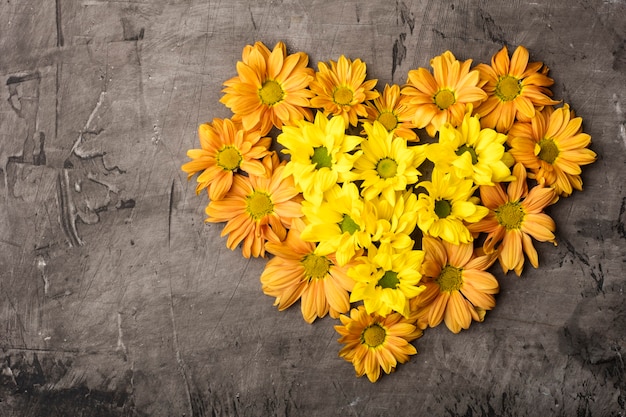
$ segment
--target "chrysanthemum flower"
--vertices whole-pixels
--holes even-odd
[[[239,123],[234,123],[229,119],[216,119],[209,123],[199,125],[198,131],[201,148],[188,150],[187,155],[193,160],[182,165],[181,169],[188,174],[188,180],[197,173],[201,172],[197,179],[196,194],[207,188],[210,200],[221,200],[232,186],[234,173],[241,170],[253,175],[261,176],[265,174],[265,169],[260,160],[269,153],[268,148],[272,139],[268,137],[261,138],[260,131],[245,131]]]
[[[523,269],[525,252],[533,268],[538,268],[538,255],[532,243],[531,237],[542,242],[549,241],[556,245],[554,233],[555,223],[543,210],[553,199],[555,190],[538,185],[528,191],[525,168],[521,163],[517,163],[512,171],[517,179],[509,184],[506,193],[500,184],[493,186],[480,186],[480,193],[482,202],[490,211],[488,215],[478,222],[468,226],[470,231],[488,233],[483,248],[487,253],[498,252],[498,258],[505,274],[512,269],[519,277]],[[501,240],[502,244],[497,249],[496,246]]]
[[[368,201],[365,203],[373,206],[376,217],[376,226],[371,239],[378,247],[378,252],[380,255],[391,255],[392,252],[409,250],[413,247],[414,243],[410,236],[413,232],[416,226],[417,218],[417,196],[411,191],[396,191],[395,202],[392,204],[386,199],[379,196]],[[390,269],[392,265],[382,263],[382,260],[377,260],[384,267]]]
[[[529,56],[528,50],[522,46],[517,47],[510,59],[506,45],[492,57],[491,66],[484,64],[479,64],[476,68],[480,73],[483,88],[490,97],[476,109],[475,113],[481,116],[480,122],[483,127],[492,128],[505,134],[513,125],[516,115],[520,114],[527,118],[532,118],[535,113],[535,109],[559,103],[551,99],[552,93],[548,87],[553,84],[553,80],[545,75],[545,71],[541,71],[543,63],[539,62],[528,62]]]
[[[375,245],[371,245],[367,251],[367,255],[359,258],[360,262],[348,270],[348,275],[357,281],[350,295],[350,302],[363,301],[367,314],[376,313],[384,317],[394,311],[400,313],[405,317],[409,317],[409,300],[422,292],[426,288],[419,285],[421,277],[420,269],[424,258],[424,252],[420,250],[408,250],[385,255],[383,262],[378,262],[378,252]]]
[[[432,180],[419,183],[429,192],[419,194],[417,203],[418,213],[417,225],[424,233],[434,237],[438,237],[450,243],[457,244],[471,242],[473,238],[464,223],[474,223],[483,218],[488,212],[487,208],[476,204],[475,199],[472,195],[476,188],[471,180],[460,179],[450,172],[446,173],[435,167],[432,172]]]
[[[354,164],[354,172],[362,181],[361,185],[363,197],[368,200],[381,195],[393,205],[395,201],[395,192],[406,189],[407,185],[416,183],[420,174],[417,168],[425,159],[422,148],[417,146],[407,147],[406,139],[399,137],[393,137],[380,122],[376,122],[372,125],[364,125],[368,138],[361,143],[362,154]]]
[[[409,141],[420,141],[413,129],[417,127],[412,122],[413,114],[405,103],[407,97],[402,94],[400,88],[397,84],[390,85],[386,84],[381,96],[365,103],[365,107],[367,114],[367,118],[360,121],[366,124],[372,124],[376,121],[380,122],[388,132],[392,133],[396,136],[401,137]]]
[[[248,45],[244,48],[241,61],[237,63],[237,75],[224,83],[223,97],[219,100],[234,112],[236,118],[240,118],[246,130],[260,129],[262,135],[267,134],[273,126],[280,128],[285,124],[291,124],[303,119],[312,120],[309,100],[314,94],[307,88],[314,77],[314,70],[308,67],[308,55],[302,52],[287,55],[285,43],[278,42],[271,52],[262,42],[257,42],[253,45]]]
[[[586,165],[595,161],[596,155],[593,151],[587,148],[591,140],[590,134],[582,133],[582,118],[576,117],[567,104],[556,110],[548,108],[541,112],[537,112],[531,123],[516,123],[509,133],[510,154],[532,172],[528,175],[540,182],[554,188],[557,196],[567,197],[572,193],[573,189],[582,190],[581,165]]]
[[[414,299],[411,306],[414,310],[411,317],[418,318],[418,327],[421,319],[431,327],[438,326],[443,319],[448,329],[457,334],[462,329],[468,329],[472,320],[483,321],[485,310],[491,310],[495,305],[494,294],[499,293],[499,284],[493,275],[486,271],[496,259],[495,253],[476,257],[473,250],[473,243],[462,243],[457,245],[429,237],[423,237],[422,248],[426,254],[422,267],[423,277],[422,282],[427,288]]]
[[[439,129],[446,123],[450,123],[455,127],[461,124],[468,104],[475,106],[487,98],[487,94],[479,87],[479,72],[470,69],[472,59],[462,62],[458,60],[449,50],[431,60],[434,75],[424,68],[409,71],[407,84],[402,88],[401,92],[408,97],[406,104],[413,114],[413,123],[419,128],[426,128],[427,133],[433,138]]]
[[[323,317],[329,313],[332,318],[338,318],[340,313],[346,313],[350,310],[349,293],[354,285],[354,280],[347,275],[348,269],[357,263],[352,261],[342,267],[338,266],[333,255],[320,255],[316,253],[316,244],[301,240],[300,235],[305,226],[302,219],[294,218],[285,240],[279,243],[267,242],[266,250],[275,256],[268,261],[260,278],[263,292],[268,295],[276,298],[275,305],[282,311],[301,299],[301,312],[305,321],[311,323],[318,317]]]
[[[360,248],[367,248],[371,242],[371,232],[375,227],[376,218],[370,206],[365,204],[359,194],[357,186],[353,183],[344,183],[341,187],[336,185],[325,193],[324,199],[320,205],[313,204],[305,200],[302,204],[302,211],[305,215],[308,223],[301,235],[302,240],[313,242],[318,242],[317,253],[324,255],[335,253],[338,265],[342,266],[347,264],[355,255]]]
[[[287,233],[286,228],[290,228],[292,219],[302,216],[300,201],[301,197],[294,185],[291,177],[283,179],[284,164],[280,164],[276,152],[264,158],[264,162],[270,173],[268,177],[252,175],[247,176],[235,175],[232,189],[222,200],[210,202],[206,209],[208,223],[227,222],[220,236],[228,235],[226,246],[232,250],[241,242],[243,256],[247,258],[252,257],[265,256],[265,241],[279,242],[285,239]]]
[[[492,129],[481,129],[478,117],[472,116],[468,112],[465,116],[461,125],[455,129],[450,123],[442,126],[439,132],[439,142],[427,145],[425,153],[427,158],[433,162],[441,169],[447,171],[452,170],[459,178],[470,179],[477,185],[492,185],[496,182],[508,181],[512,179],[510,171],[506,164],[502,161],[505,151],[504,144],[507,139],[506,135],[498,133]]]
[[[286,148],[281,151],[290,155],[290,160],[287,164],[284,175],[293,175],[295,184],[302,192],[305,199],[319,206],[323,197],[323,193],[335,184],[356,179],[355,174],[351,171],[355,162],[361,155],[361,151],[352,152],[362,140],[361,136],[345,135],[346,125],[343,118],[339,116],[332,117],[329,121],[321,112],[317,112],[314,123],[303,121],[297,127],[285,126],[282,133],[278,135],[277,141]]]
[[[365,81],[366,75],[366,64],[359,59],[351,60],[341,55],[337,62],[330,60],[330,68],[323,62],[318,63],[319,72],[315,73],[315,78],[310,84],[310,89],[316,94],[311,100],[311,107],[323,109],[325,115],[342,116],[347,125],[357,126],[358,116],[365,117],[367,112],[363,102],[377,98],[379,94],[374,88],[377,83],[376,79]]]
[[[398,363],[404,363],[409,360],[409,356],[417,353],[416,349],[410,342],[420,337],[423,333],[400,314],[394,313],[384,317],[374,314],[367,314],[363,305],[350,310],[350,316],[340,315],[341,325],[336,325],[335,330],[342,336],[337,340],[344,345],[340,351],[339,356],[352,363],[358,377],[366,375],[372,384],[381,377],[381,368],[387,375],[394,371]]]

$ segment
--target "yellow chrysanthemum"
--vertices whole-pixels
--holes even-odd
[[[350,302],[363,301],[367,314],[376,313],[384,317],[394,311],[408,318],[410,311],[408,301],[422,292],[426,288],[419,285],[421,277],[420,270],[424,256],[424,252],[420,250],[411,250],[393,253],[385,256],[383,262],[378,262],[378,251],[373,244],[367,251],[367,255],[359,258],[360,262],[348,270],[348,275],[353,278],[356,282],[350,296]],[[383,266],[388,263],[388,267]]]
[[[486,271],[496,259],[495,253],[481,256],[476,256],[473,251],[473,243],[464,243],[456,245],[430,237],[423,237],[422,247],[426,255],[423,264],[423,277],[422,282],[427,288],[411,302],[412,311],[411,318],[417,320],[418,328],[426,324],[432,327],[438,326],[443,319],[448,329],[455,333],[459,333],[461,329],[468,329],[472,320],[482,322],[486,311],[495,307],[495,301],[494,294],[499,293],[499,284],[493,275]]]
[[[359,378],[365,374],[372,383],[377,381],[381,375],[381,368],[387,375],[394,371],[398,363],[404,363],[409,360],[409,356],[417,353],[416,348],[409,343],[422,335],[422,330],[417,328],[401,315],[396,312],[384,317],[374,314],[367,314],[363,306],[351,309],[349,317],[345,315],[340,315],[341,325],[336,325],[335,330],[342,336],[337,340],[344,345],[340,351],[339,356],[352,363]]]
[[[504,144],[507,139],[506,135],[498,133],[492,129],[482,129],[478,118],[467,113],[460,127],[454,128],[451,124],[446,124],[439,130],[439,142],[428,145],[425,152],[427,158],[433,162],[439,168],[445,171],[453,171],[459,178],[470,179],[477,185],[492,185],[496,182],[510,181],[512,179],[510,170],[503,161],[505,151]]]
[[[358,249],[370,247],[371,239],[370,230],[374,230],[376,218],[369,205],[365,204],[359,194],[357,186],[353,183],[344,183],[341,187],[336,185],[325,193],[324,199],[320,205],[313,204],[305,200],[302,204],[302,209],[308,223],[301,235],[302,240],[313,242],[318,242],[317,251],[320,255],[335,253],[339,266],[346,265],[355,255]]]
[[[432,180],[419,183],[429,192],[419,194],[417,203],[418,213],[417,225],[424,233],[434,237],[438,237],[450,243],[457,244],[471,242],[473,238],[464,223],[474,223],[481,219],[488,213],[488,209],[475,203],[475,198],[471,196],[476,189],[472,181],[460,179],[450,172],[446,173],[435,167],[432,172]]]
[[[365,103],[365,107],[367,114],[367,118],[360,121],[365,124],[372,124],[376,121],[380,122],[388,132],[392,133],[396,136],[401,137],[409,141],[420,141],[414,130],[416,127],[412,122],[413,114],[409,108],[405,104],[407,97],[402,94],[399,86],[395,84],[392,85],[386,84],[381,96],[373,100]],[[366,133],[363,130],[362,134]]]
[[[525,168],[521,163],[517,163],[512,171],[517,179],[509,184],[506,193],[500,184],[493,186],[480,186],[480,193],[482,202],[490,211],[488,215],[477,223],[468,226],[470,231],[488,233],[483,248],[488,254],[497,250],[499,260],[505,274],[512,269],[520,277],[524,264],[524,251],[533,267],[538,268],[538,255],[533,245],[531,237],[542,242],[549,241],[556,245],[554,233],[555,223],[543,210],[554,199],[554,190],[538,185],[528,191]],[[495,248],[501,240],[502,244]]]
[[[234,173],[241,170],[253,175],[265,175],[265,168],[259,160],[269,153],[268,148],[271,142],[271,138],[267,137],[262,138],[259,131],[245,131],[239,123],[234,123],[229,119],[216,119],[209,123],[201,124],[198,129],[199,138],[201,149],[189,149],[186,155],[193,160],[182,165],[181,169],[188,174],[188,180],[197,173],[201,172],[197,178],[196,194],[206,187],[210,200],[221,200],[232,187]]]
[[[278,42],[271,52],[262,42],[257,42],[253,45],[248,45],[244,48],[241,61],[237,63],[237,75],[224,83],[223,97],[219,100],[234,112],[236,120],[240,118],[246,130],[260,129],[262,135],[267,134],[273,126],[280,128],[285,124],[293,124],[302,119],[312,120],[309,100],[314,94],[307,88],[314,77],[314,70],[308,67],[308,55],[302,52],[287,55],[285,43]]]
[[[333,255],[320,255],[316,253],[316,244],[301,240],[300,235],[305,226],[304,222],[297,218],[292,220],[291,226],[284,241],[279,243],[267,242],[266,250],[275,256],[268,261],[260,278],[263,292],[268,295],[276,298],[275,304],[281,311],[291,306],[300,298],[302,316],[306,322],[311,323],[318,317],[323,317],[329,313],[331,317],[338,318],[340,313],[346,313],[350,310],[349,293],[354,285],[354,280],[347,275],[348,269],[357,263],[351,262],[342,267],[338,266]]]
[[[284,175],[293,175],[296,186],[302,191],[304,198],[316,205],[321,204],[323,193],[334,185],[341,182],[354,180],[356,177],[352,170],[354,162],[361,156],[361,151],[352,152],[362,140],[361,136],[345,135],[346,125],[343,118],[338,116],[333,117],[329,120],[321,112],[317,112],[314,123],[303,121],[297,127],[285,126],[282,133],[277,138],[278,142],[286,148],[281,151],[290,155],[290,160],[287,164]]]
[[[291,178],[283,178],[284,163],[280,165],[277,154],[273,153],[263,159],[270,176],[261,176],[251,175],[247,176],[235,175],[232,188],[222,200],[210,202],[206,208],[207,222],[227,222],[220,236],[228,235],[226,246],[233,251],[242,242],[242,255],[247,258],[252,257],[265,256],[265,241],[280,242],[286,238],[286,229],[290,227],[292,219],[302,216],[300,200],[300,195],[295,187]]]
[[[315,74],[315,78],[310,84],[310,88],[315,95],[311,100],[311,107],[323,109],[325,115],[342,116],[347,125],[357,126],[358,116],[365,117],[367,113],[364,102],[377,98],[380,94],[374,89],[377,79],[366,81],[366,64],[359,59],[351,60],[341,55],[337,62],[330,60],[330,68],[323,62],[318,63],[319,71]]]
[[[531,171],[531,177],[542,183],[554,188],[557,196],[567,197],[572,193],[573,189],[582,190],[581,165],[586,165],[595,161],[596,155],[593,151],[587,148],[591,141],[590,135],[582,132],[582,118],[576,117],[567,104],[556,110],[549,108],[537,113],[530,123],[516,123],[509,133],[510,152],[513,157]]]
[[[354,172],[362,181],[361,185],[363,197],[368,200],[381,195],[393,205],[395,201],[395,192],[406,189],[407,185],[416,183],[420,174],[417,168],[425,159],[421,146],[407,147],[406,139],[399,137],[393,137],[380,122],[376,122],[372,125],[365,125],[368,138],[361,143],[362,154],[354,164]]]
[[[492,57],[491,66],[484,64],[479,64],[476,68],[480,73],[483,88],[489,97],[474,111],[481,117],[480,121],[483,127],[494,129],[505,134],[512,127],[516,117],[519,113],[526,118],[532,118],[535,113],[535,109],[559,103],[551,99],[552,93],[548,87],[553,84],[553,80],[545,75],[545,71],[541,71],[544,63],[538,62],[528,62],[529,56],[528,50],[522,46],[517,47],[510,59],[506,45]]]
[[[479,72],[470,69],[472,59],[462,62],[458,60],[449,50],[430,60],[434,71],[432,75],[425,67],[409,71],[407,84],[402,88],[401,92],[408,97],[406,103],[413,115],[413,123],[419,128],[426,128],[427,133],[433,138],[439,129],[446,123],[450,123],[455,127],[461,124],[468,104],[475,106],[487,98],[487,94],[479,87]]]
[[[372,241],[377,243],[378,248],[379,255],[389,255],[395,251],[403,251],[411,249],[415,243],[410,236],[415,229],[418,215],[417,210],[417,196],[411,191],[396,191],[395,203],[391,203],[386,199],[379,196],[366,202],[366,204],[373,206],[376,217],[375,229],[372,235]],[[383,263],[383,259],[391,259],[388,256],[377,261],[385,268],[390,269],[392,265]]]

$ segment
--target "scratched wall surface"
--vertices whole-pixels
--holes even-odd
[[[626,184],[626,6],[624,0],[418,1],[206,1],[13,0],[0,2],[0,416],[377,416],[388,415],[537,416],[626,416],[625,340]],[[539,244],[541,269],[527,268],[522,278],[499,275],[502,289],[497,306],[484,323],[454,336],[443,328],[430,329],[416,344],[420,353],[390,377],[383,377],[376,385],[354,377],[352,366],[336,356],[339,347],[330,317],[307,326],[297,307],[280,314],[259,288],[263,259],[244,260],[238,251],[230,252],[220,236],[221,226],[203,224],[206,199],[198,197],[180,169],[189,148],[197,147],[197,124],[230,114],[218,103],[222,82],[232,76],[243,46],[259,39],[271,46],[283,39],[291,51],[307,51],[313,63],[345,56],[363,59],[379,85],[406,82],[406,73],[448,49],[460,58],[484,62],[503,45],[529,47],[532,59],[546,62],[555,80],[555,94],[581,114],[599,160],[583,172],[585,191],[562,201],[549,212],[556,220],[558,246]]]

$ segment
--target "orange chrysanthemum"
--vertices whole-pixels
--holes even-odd
[[[505,274],[512,269],[519,277],[523,269],[525,252],[533,268],[538,268],[538,255],[532,243],[531,237],[542,242],[548,241],[556,244],[554,235],[555,223],[543,210],[554,199],[554,190],[540,185],[534,186],[529,192],[526,177],[526,170],[520,162],[514,166],[513,175],[517,178],[508,185],[506,193],[500,183],[493,186],[480,186],[480,193],[483,204],[490,210],[488,215],[477,223],[468,225],[468,229],[474,233],[483,232],[488,233],[483,248],[487,253],[498,252],[498,258]],[[497,249],[496,246],[501,240],[502,244]]]
[[[409,141],[420,141],[413,129],[417,127],[412,122],[412,118],[413,114],[405,104],[406,98],[401,92],[400,87],[395,84],[391,85],[386,84],[381,96],[369,102],[364,103],[367,114],[367,118],[360,121],[364,123],[368,123],[372,124],[376,121],[380,122],[388,132],[405,139]],[[365,129],[360,134],[366,134]]]
[[[529,119],[534,116],[536,108],[559,103],[551,99],[552,93],[548,87],[553,84],[553,80],[546,76],[547,68],[542,71],[543,63],[539,62],[528,62],[529,56],[528,50],[522,46],[518,46],[510,59],[506,46],[492,57],[491,66],[484,64],[479,64],[476,68],[480,73],[482,87],[490,97],[474,111],[481,117],[481,125],[485,128],[491,128],[503,133],[509,132],[517,115]]]
[[[366,374],[371,383],[377,381],[381,375],[381,369],[388,374],[394,371],[398,363],[404,363],[409,360],[409,356],[417,353],[416,348],[409,343],[422,335],[422,331],[412,324],[398,313],[392,313],[384,317],[375,314],[368,314],[362,305],[350,311],[350,316],[340,315],[341,324],[334,327],[341,336],[338,341],[344,345],[340,351],[339,356],[352,363],[359,378]]]
[[[203,171],[197,178],[196,194],[206,188],[211,200],[219,200],[223,198],[233,185],[233,175],[239,170],[258,176],[265,175],[265,168],[260,160],[269,153],[268,148],[271,143],[271,138],[267,137],[262,138],[258,130],[252,131],[243,130],[242,125],[227,119],[216,119],[211,123],[200,124],[198,130],[201,149],[189,149],[187,154],[192,160],[180,168],[188,174],[188,180],[197,173]]]
[[[423,237],[422,248],[426,254],[422,265],[423,273],[422,283],[426,286],[425,290],[414,299],[411,304],[412,311],[411,318],[416,319],[418,327],[423,327],[427,324],[431,327],[438,326],[443,319],[448,329],[457,334],[462,329],[468,329],[472,320],[483,322],[485,311],[495,307],[495,300],[494,296],[499,290],[499,284],[493,275],[486,271],[496,259],[495,253],[479,256],[474,253],[472,243],[462,243],[457,245],[429,237]]]
[[[573,189],[582,190],[581,165],[586,165],[595,161],[596,155],[593,151],[587,148],[591,141],[590,135],[582,132],[582,118],[576,117],[567,104],[561,108],[554,110],[550,107],[541,112],[537,112],[535,117],[528,123],[516,123],[509,133],[510,154],[518,161],[531,171],[530,177],[555,189],[557,196],[567,197],[572,193]]]
[[[365,81],[366,75],[366,64],[359,59],[353,61],[341,55],[337,62],[330,60],[330,68],[323,62],[318,63],[319,71],[315,74],[315,78],[310,84],[310,89],[316,94],[311,100],[311,107],[322,108],[325,115],[342,116],[347,125],[357,126],[358,116],[365,117],[367,113],[364,102],[377,98],[379,94],[374,88],[377,83],[376,79]]]
[[[305,321],[311,323],[318,317],[324,317],[329,311],[332,318],[338,318],[340,313],[346,313],[350,310],[349,293],[355,284],[354,280],[347,275],[347,270],[356,263],[350,262],[343,266],[338,266],[334,255],[320,255],[316,253],[314,243],[302,241],[300,235],[306,224],[300,219],[293,219],[291,227],[285,240],[279,243],[270,242],[266,243],[266,250],[276,256],[268,261],[260,278],[262,285],[263,293],[276,298],[275,304],[281,311],[293,305],[297,300],[301,298],[301,311]]]
[[[293,218],[301,217],[301,197],[294,185],[292,177],[283,178],[284,163],[280,163],[275,152],[263,159],[270,176],[261,176],[251,175],[247,176],[235,175],[232,189],[222,200],[210,202],[206,208],[207,222],[227,222],[220,236],[228,235],[226,246],[232,250],[241,242],[243,256],[247,258],[252,257],[265,256],[265,245],[266,241],[277,242],[284,240]]]
[[[412,114],[413,122],[418,128],[425,128],[430,137],[434,137],[439,128],[446,123],[451,123],[454,128],[460,125],[466,112],[466,106],[471,103],[474,107],[487,98],[487,94],[479,87],[480,76],[478,72],[470,69],[472,59],[462,62],[456,59],[452,52],[446,51],[441,55],[433,58],[430,63],[434,71],[432,75],[425,67],[409,71],[407,84],[402,88],[401,92],[408,97],[407,106]]]
[[[313,69],[307,67],[308,63],[308,55],[301,51],[287,56],[285,43],[278,42],[271,52],[262,42],[256,42],[253,46],[248,45],[244,48],[241,61],[237,63],[237,75],[224,83],[223,96],[220,101],[233,111],[235,120],[240,118],[246,130],[260,129],[262,135],[267,134],[273,125],[280,129],[285,124],[293,124],[302,119],[312,120],[309,99],[314,95],[308,88],[314,74]]]

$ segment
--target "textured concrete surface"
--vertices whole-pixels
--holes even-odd
[[[455,1],[208,1],[8,0],[0,2],[0,413],[2,417],[43,416],[469,416],[626,416],[626,306],[624,302],[626,248],[626,4],[623,0]],[[442,327],[428,330],[416,343],[420,354],[374,385],[355,377],[351,365],[339,358],[333,319],[328,318],[307,326],[297,308],[279,313],[261,292],[258,278],[265,262],[259,259],[247,260],[225,248],[220,225],[203,225],[205,199],[196,197],[180,168],[187,150],[197,145],[197,124],[230,114],[218,101],[223,81],[231,77],[244,45],[258,40],[271,46],[283,39],[291,51],[307,51],[313,64],[345,55],[366,61],[370,77],[385,83],[404,83],[408,72],[449,48],[459,58],[485,62],[502,46],[526,45],[533,60],[544,61],[551,69],[556,97],[569,103],[583,119],[599,161],[583,170],[584,191],[560,202],[549,212],[556,219],[558,246],[538,244],[541,269],[526,269],[521,279],[494,270],[503,288],[485,322],[455,336]]]

